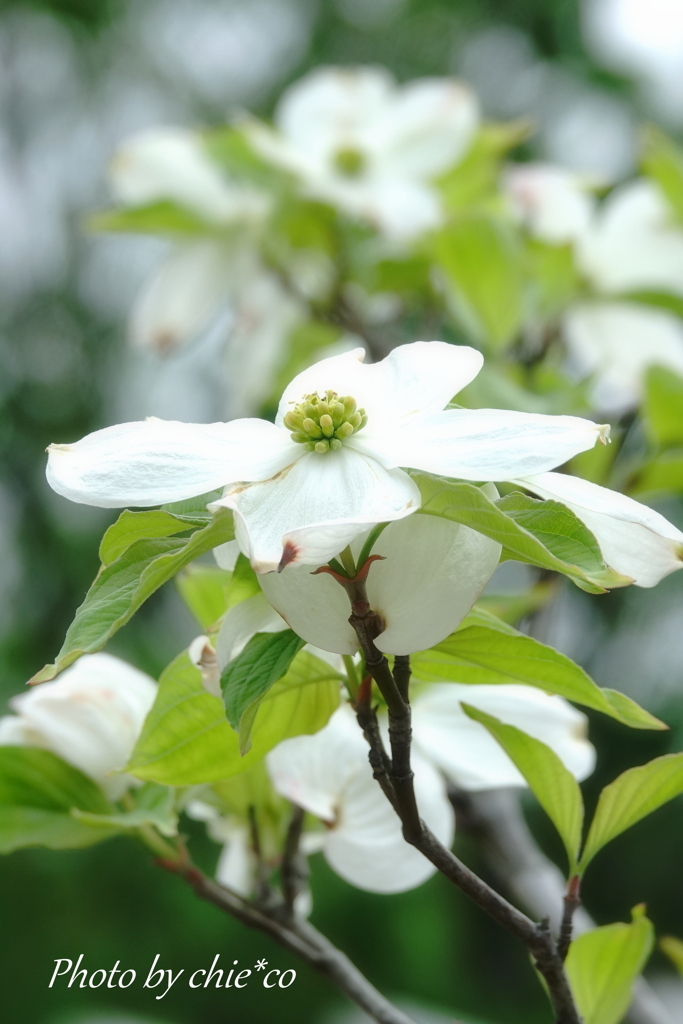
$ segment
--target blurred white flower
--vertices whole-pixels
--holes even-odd
[[[206,222],[206,234],[190,235],[172,244],[165,259],[147,281],[135,303],[130,320],[130,340],[135,347],[168,354],[204,336],[214,324],[220,323],[229,309],[234,310],[232,329],[228,331],[225,368],[231,415],[250,414],[267,398],[289,332],[305,317],[304,303],[287,293],[274,274],[264,268],[258,257],[257,241],[271,204],[268,195],[250,186],[230,180],[211,159],[205,149],[200,134],[187,129],[163,127],[145,130],[123,144],[109,167],[113,194],[122,204],[133,207],[168,200],[190,210]],[[230,385],[239,380],[239,389]]]
[[[276,131],[253,119],[245,122],[245,132],[262,155],[299,176],[308,194],[337,206],[353,216],[367,219],[386,235],[396,239],[409,239],[439,224],[442,216],[439,198],[430,181],[459,161],[468,150],[480,121],[476,97],[465,85],[450,79],[421,79],[398,87],[389,72],[381,68],[323,68],[315,69],[285,92],[275,112]]]
[[[618,572],[631,577],[638,587],[652,587],[669,574],[683,567],[683,533],[659,513],[627,496],[574,476],[558,473],[545,473],[514,481],[542,498],[560,501],[571,509],[595,535],[606,563]]]
[[[513,210],[535,236],[551,244],[574,243],[577,266],[595,292],[595,297],[573,303],[563,316],[562,333],[569,352],[571,370],[581,377],[593,377],[592,400],[594,407],[607,414],[620,414],[637,404],[641,397],[645,370],[656,363],[683,374],[683,325],[679,317],[665,309],[628,299],[631,292],[667,293],[683,297],[683,230],[675,225],[664,198],[654,183],[641,179],[617,188],[601,205],[587,193],[585,180],[573,173],[542,164],[518,165],[508,172],[505,183]]]
[[[136,781],[127,774],[111,774],[126,765],[156,695],[156,685],[150,677],[118,658],[105,653],[84,656],[61,674],[57,680],[39,685],[11,699],[10,705],[15,714],[0,718],[0,745],[34,746],[50,750],[88,775],[101,785],[109,798],[116,800]]]
[[[403,518],[420,508],[420,492],[403,467],[469,480],[502,480],[550,470],[604,438],[607,428],[585,419],[497,410],[445,408],[453,396],[477,375],[484,359],[475,349],[436,342],[418,342],[396,348],[378,364],[363,365],[364,349],[322,360],[298,375],[283,392],[275,424],[252,418],[212,424],[189,424],[154,419],[104,428],[73,444],[50,445],[47,475],[53,489],[74,501],[105,507],[149,506],[185,499],[225,486],[224,494],[209,507],[234,509],[237,542],[259,574],[279,570],[292,563],[321,565],[371,525]]]
[[[553,750],[572,774],[581,781],[592,772],[595,764],[595,750],[587,738],[587,718],[565,700],[525,685],[472,685],[451,682],[432,684],[417,693],[413,701],[413,735],[415,748],[442,771],[450,783],[459,789],[472,790],[527,785],[522,775],[485,727],[469,718],[462,709],[462,703],[467,703],[543,742]]]
[[[381,616],[385,628],[375,640],[376,646],[385,653],[406,654],[430,648],[454,631],[471,608],[498,565],[501,546],[482,534],[456,523],[429,515],[415,515],[389,524],[375,543],[372,553],[384,559],[371,564],[367,578],[367,591],[370,608]],[[348,621],[350,610],[349,599],[343,587],[327,573],[312,575],[315,565],[296,566],[281,574],[267,574],[259,579],[267,598],[300,636],[320,648],[346,655],[354,654],[359,648],[357,635]],[[358,558],[363,540],[363,535],[353,542],[352,553]]]
[[[218,882],[247,899],[253,894],[257,864],[251,847],[248,823],[235,815],[222,815],[214,806],[199,799],[189,801],[185,812],[194,820],[205,822],[207,831],[211,839],[223,846],[216,869],[215,876]]]
[[[368,761],[368,748],[350,707],[346,704],[336,711],[324,729],[312,736],[303,736],[283,741],[266,756],[268,770],[277,791],[321,820],[326,827],[324,831],[306,834],[302,846],[309,854],[320,848],[333,870],[347,881],[361,889],[381,893],[401,892],[418,886],[435,872],[434,866],[404,840],[399,820],[375,779]],[[447,797],[443,780],[429,762],[416,753],[413,759],[415,788],[420,814],[442,843],[450,847],[454,833],[454,815]]]

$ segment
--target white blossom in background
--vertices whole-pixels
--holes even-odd
[[[183,128],[160,127],[138,133],[121,146],[110,165],[110,182],[115,197],[123,206],[133,207],[168,200],[194,213],[206,223],[206,232],[174,240],[165,258],[143,286],[130,316],[130,338],[134,347],[167,355],[205,336],[214,324],[221,324],[232,309],[232,326],[226,321],[225,370],[231,415],[249,414],[267,398],[290,331],[305,318],[304,304],[285,290],[274,274],[262,265],[256,247],[272,202],[268,195],[248,185],[230,180],[209,157],[199,133]]]
[[[333,204],[353,216],[365,219],[390,238],[406,241],[439,224],[442,218],[441,203],[431,180],[457,163],[468,151],[479,124],[478,100],[465,84],[450,79],[420,79],[398,87],[388,70],[377,67],[353,68],[318,68],[287,89],[275,111],[275,130],[256,120],[245,121],[244,128],[253,145],[265,158],[297,175],[308,195]]]
[[[435,872],[434,866],[404,840],[399,819],[374,778],[368,759],[368,748],[350,707],[346,704],[336,711],[325,728],[312,736],[302,736],[283,741],[266,756],[266,764],[275,789],[324,823],[324,832],[306,834],[303,848],[308,854],[320,849],[334,871],[357,888],[380,893],[401,892],[418,886]],[[454,833],[454,814],[447,797],[443,779],[430,763],[417,754],[413,759],[415,790],[421,815],[443,844],[450,847]]]
[[[432,684],[419,691],[413,701],[412,727],[415,748],[443,772],[449,782],[457,788],[471,791],[512,786],[527,787],[525,780],[508,756],[483,725],[470,719],[461,708],[465,702],[543,742],[555,752],[568,770],[580,781],[592,773],[595,765],[595,750],[587,738],[587,717],[563,699],[526,685],[472,685],[449,682]]]
[[[52,751],[100,784],[109,798],[117,801],[135,781],[130,775],[118,773],[127,763],[156,695],[156,685],[150,677],[117,657],[104,653],[84,656],[62,673],[57,680],[39,685],[11,699],[10,704],[14,714],[0,718],[0,745],[34,746]]]
[[[541,498],[556,500],[570,508],[585,524],[597,539],[604,560],[611,568],[624,575],[631,577],[636,585],[642,587],[654,587],[662,578],[683,567],[683,533],[659,513],[627,496],[574,476],[550,472],[514,481]]]
[[[191,424],[154,419],[104,428],[74,444],[50,445],[47,475],[53,489],[74,501],[104,507],[150,506],[190,498],[224,486],[223,495],[209,507],[234,509],[237,541],[257,572],[268,573],[294,563],[321,565],[374,523],[398,521],[418,510],[421,494],[405,467],[478,482],[504,480],[551,470],[605,437],[608,428],[578,417],[543,415],[501,410],[446,408],[450,400],[479,373],[484,358],[474,349],[437,342],[418,342],[398,347],[379,363],[364,366],[362,349],[325,359],[299,374],[283,392],[275,422],[244,418],[227,423]]]
[[[510,168],[503,182],[515,213],[535,236],[552,244],[573,243],[578,267],[594,292],[594,296],[573,303],[562,318],[562,333],[569,352],[570,368],[577,376],[593,378],[592,399],[594,407],[607,414],[621,414],[636,405],[641,398],[644,375],[648,367],[657,363],[683,374],[683,325],[675,313],[628,299],[628,292],[668,293],[683,297],[683,230],[673,223],[673,217],[658,187],[650,181],[638,180],[617,188],[601,205],[587,192],[585,180],[573,173],[546,165],[530,164]]]
[[[205,822],[208,836],[223,847],[216,868],[215,877],[218,882],[245,898],[249,898],[254,890],[257,865],[251,847],[248,823],[236,815],[222,815],[214,806],[199,799],[190,800],[185,810],[189,817],[195,820]]]

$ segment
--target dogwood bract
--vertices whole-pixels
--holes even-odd
[[[362,348],[323,360],[299,374],[284,391],[274,423],[256,419],[238,419],[227,423],[193,424],[153,419],[104,428],[73,444],[50,445],[47,474],[52,489],[74,501],[104,507],[150,506],[190,498],[224,486],[223,494],[208,507],[234,509],[237,542],[258,573],[269,573],[290,563],[319,564],[334,556],[369,525],[397,520],[415,512],[420,505],[420,490],[401,466],[473,481],[496,481],[545,472],[592,446],[608,429],[587,419],[499,410],[445,408],[450,399],[477,375],[484,359],[475,349],[438,342],[418,342],[398,347],[379,363],[364,365]]]
[[[606,564],[621,574],[631,577],[637,586],[652,587],[667,575],[683,567],[683,533],[659,513],[627,496],[576,477],[557,473],[545,473],[514,481],[542,498],[557,500],[572,510],[596,537]]]
[[[156,685],[150,677],[117,657],[104,653],[85,656],[64,671],[56,681],[47,682],[11,699],[10,706],[15,714],[0,718],[0,745],[34,746],[50,750],[95,780],[111,799],[119,799],[134,781],[128,774],[111,774],[126,765],[156,695]]]
[[[384,68],[318,68],[286,90],[275,112],[276,131],[253,119],[245,123],[245,130],[254,147],[266,158],[299,176],[308,194],[328,202],[357,217],[365,218],[391,238],[408,239],[436,226],[443,217],[439,197],[430,180],[458,162],[469,148],[480,120],[476,98],[465,85],[449,79],[421,79],[399,87]]]

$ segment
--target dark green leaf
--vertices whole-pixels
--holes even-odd
[[[226,666],[221,677],[221,686],[228,720],[234,729],[239,731],[243,715],[252,704],[258,703],[272,685],[284,676],[296,655],[306,643],[290,629],[275,633],[258,633],[252,637],[242,652]]]
[[[234,538],[232,515],[228,510],[220,510],[205,528],[195,530],[190,537],[182,539],[165,538],[135,541],[118,559],[101,569],[67,632],[64,643],[55,663],[47,666],[33,678],[34,683],[51,679],[83,654],[100,650],[117,630],[127,622],[148,597],[186,565],[208,550]]]

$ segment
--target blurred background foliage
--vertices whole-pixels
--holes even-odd
[[[103,170],[116,145],[131,132],[157,123],[214,125],[240,105],[267,116],[284,85],[318,64],[384,64],[402,80],[422,75],[461,74],[478,92],[488,117],[531,117],[536,130],[521,153],[615,179],[635,169],[639,127],[646,118],[658,119],[674,134],[683,127],[683,40],[676,65],[670,33],[663,41],[666,61],[612,53],[596,15],[570,0],[5,0],[0,9],[0,425],[0,685],[3,702],[54,654],[97,567],[97,544],[113,513],[62,501],[45,485],[43,449],[49,441],[76,438],[107,423],[154,413],[187,420],[219,418],[224,410],[211,373],[212,351],[167,365],[125,348],[125,319],[136,290],[159,255],[155,239],[87,235],[83,216],[107,202]],[[118,840],[82,852],[21,851],[3,860],[0,882],[4,937],[0,971],[5,1019],[38,1024],[100,1024],[131,1021],[192,1024],[235,1018],[242,1023],[352,1020],[337,993],[277,948],[200,903],[131,844]],[[439,1012],[489,1024],[543,1024],[549,1011],[525,963],[525,953],[438,876],[416,891],[385,899],[349,888],[317,858],[313,876],[314,920],[389,996]],[[565,587],[552,634],[544,637],[588,667],[600,685],[624,688],[673,725],[670,735],[625,732],[606,719],[591,722],[601,762],[587,785],[588,800],[620,770],[683,745],[682,574],[675,574],[652,592],[620,591],[596,601]],[[586,883],[586,903],[599,922],[625,919],[632,904],[645,900],[659,933],[683,933],[683,805],[680,798],[615,842],[593,869]],[[258,957],[298,971],[297,983],[287,991],[266,992],[256,982],[239,994],[178,988],[158,1002],[137,983],[125,992],[47,989],[53,959],[83,953],[92,968],[122,963],[145,973],[157,953],[173,969],[206,966],[217,951],[250,967]],[[155,675],[197,630],[169,585],[120,634],[110,648]],[[544,849],[560,857],[551,828],[530,805],[530,821]],[[463,838],[458,851],[488,876],[473,844]],[[217,853],[197,830],[207,868]],[[653,970],[666,975],[664,959],[654,959]],[[680,523],[680,509],[661,509]]]

